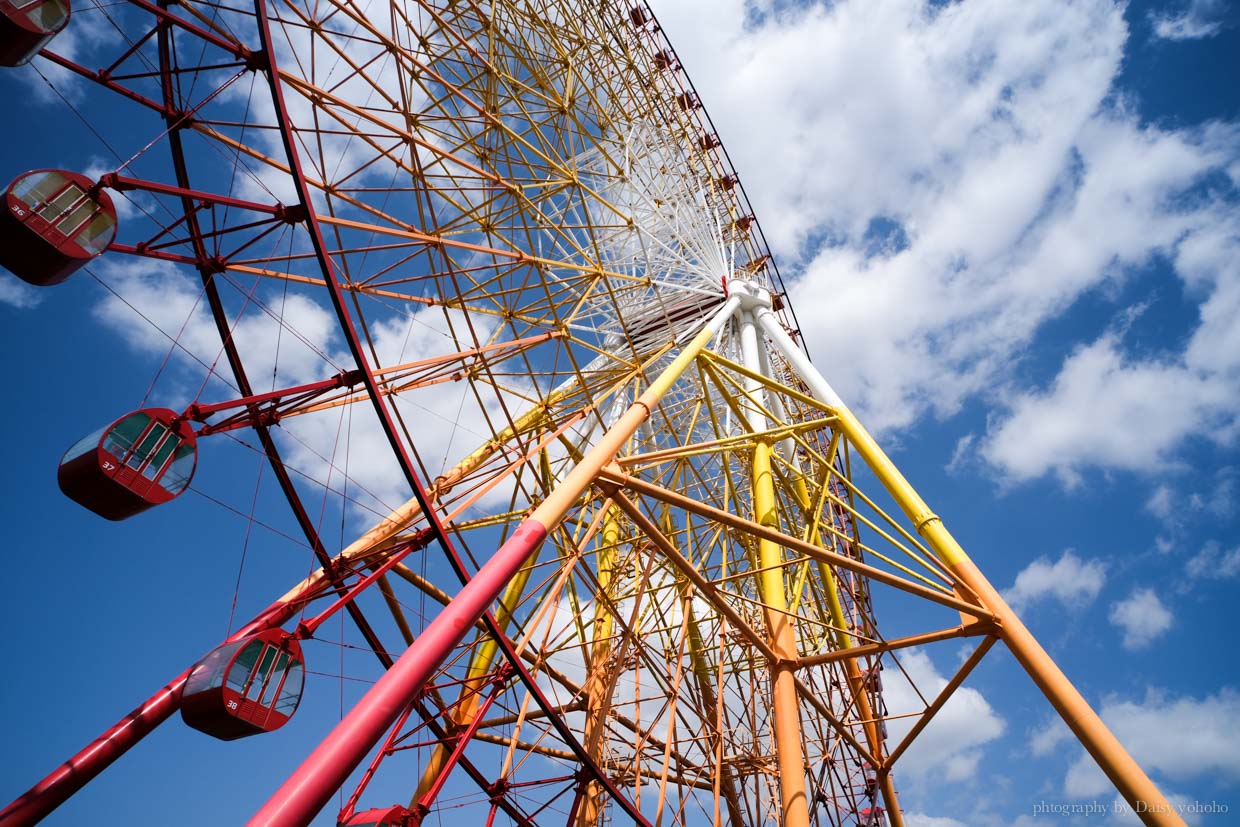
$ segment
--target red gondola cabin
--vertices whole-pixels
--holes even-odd
[[[110,196],[84,175],[67,171],[39,170],[24,174],[13,181],[5,191],[4,202],[0,207],[0,264],[25,281],[38,286],[58,284],[107,248],[116,235],[117,224],[115,207]]]
[[[196,464],[196,439],[190,423],[169,409],[151,408],[130,413],[103,429],[79,441],[63,455],[58,471],[58,482],[63,494],[108,520],[121,520],[173,499],[185,490],[193,476]]]
[[[195,666],[186,683],[182,694],[181,711],[185,724],[222,740],[232,740],[277,729],[285,724],[294,713],[300,700],[304,684],[304,661],[299,641],[279,629],[272,629],[218,647]]]
[[[347,820],[338,823],[338,827],[405,827],[412,824],[413,812],[400,806],[385,808],[377,808],[355,814]]]
[[[70,6],[68,0],[0,0],[0,65],[11,67],[27,63],[53,37],[65,28],[70,18]]]
[[[883,808],[879,807],[868,807],[860,810],[858,814],[858,827],[886,827],[887,823]]]

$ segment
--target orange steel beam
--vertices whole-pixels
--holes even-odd
[[[877,768],[881,771],[888,771],[941,709],[998,639],[997,634],[991,634],[982,640],[970,656],[943,688],[905,737],[889,755],[883,767]]]
[[[950,639],[994,634],[997,628],[994,623],[974,622],[935,631],[874,643],[857,645],[850,648],[833,650],[829,652],[799,658],[797,662],[798,667],[809,667],[836,661],[858,658]]]

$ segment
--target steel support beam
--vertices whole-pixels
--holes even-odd
[[[1184,821],[1053,660],[933,512],[795,343],[768,307],[757,310],[758,323],[817,399],[831,407],[839,418],[838,427],[942,563],[976,596],[982,606],[994,615],[999,627],[999,636],[1142,821],[1152,827],[1184,827]]]

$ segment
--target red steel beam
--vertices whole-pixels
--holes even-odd
[[[28,827],[44,818],[179,709],[182,689],[193,667],[191,666],[99,736],[0,812],[0,827]],[[253,633],[279,626],[294,616],[300,607],[300,601],[287,601],[274,604],[220,644],[233,642]]]

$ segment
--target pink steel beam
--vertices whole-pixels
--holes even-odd
[[[302,827],[309,824],[388,728],[392,726],[413,698],[417,698],[436,671],[547,536],[546,526],[528,518],[434,619],[413,644],[378,681],[248,823],[252,827]]]
[[[549,529],[559,524],[575,499],[592,484],[604,466],[612,461],[633,433],[647,420],[666,392],[734,313],[741,299],[734,295],[615,423],[498,550],[462,588],[425,630],[253,817],[248,827],[301,827],[311,821],[409,704],[419,697],[433,675],[546,538]]]
[[[37,823],[173,714],[180,705],[181,691],[191,670],[187,669],[145,702],[131,712],[0,812],[0,827],[23,827]]]

